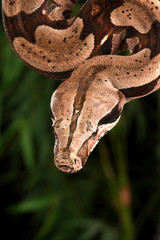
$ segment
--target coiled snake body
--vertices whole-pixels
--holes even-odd
[[[55,145],[54,149],[55,161],[56,166],[61,170],[65,172],[75,172],[81,169],[84,165],[89,154],[101,138],[116,125],[120,117],[124,104],[133,99],[139,98],[151,93],[160,88],[160,0],[88,0],[84,5],[76,17],[70,18],[71,13],[77,0],[3,0],[2,3],[4,24],[7,35],[14,50],[17,54],[25,63],[36,71],[49,77],[52,77],[58,80],[65,80],[53,94],[51,101],[51,105],[53,128],[55,135]],[[129,51],[129,56],[120,56],[119,53],[125,50]]]

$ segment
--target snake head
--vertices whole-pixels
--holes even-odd
[[[72,77],[61,84],[55,92],[53,93],[51,101],[51,108],[53,125],[52,125],[55,136],[54,159],[55,164],[62,172],[73,173],[79,171],[85,164],[89,155],[101,138],[112,128],[113,128],[120,118],[120,114],[119,101],[120,97],[118,91],[108,82],[104,81],[98,86],[100,76],[98,76],[93,79],[92,83],[85,82],[72,81]],[[88,88],[86,90],[86,83],[88,84]]]

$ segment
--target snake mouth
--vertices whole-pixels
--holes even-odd
[[[57,167],[62,171],[68,173],[70,173],[74,171],[74,168],[67,165],[58,165]]]

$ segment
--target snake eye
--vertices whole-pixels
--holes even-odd
[[[52,112],[51,113],[52,126],[53,128],[55,121],[55,119]]]
[[[55,119],[55,118],[51,110],[51,117],[54,121]]]

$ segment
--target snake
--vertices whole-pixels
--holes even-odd
[[[88,157],[101,138],[111,130],[119,121],[124,105],[132,100],[143,97],[159,89],[160,87],[160,0],[89,0],[85,2],[75,17],[71,14],[79,2],[78,0],[2,0],[2,11],[4,27],[10,43],[14,51],[23,62],[32,69],[41,74],[50,78],[63,81],[52,95],[50,106],[51,110],[52,128],[55,136],[54,157],[54,162],[58,169],[67,173],[74,173],[80,170],[85,164]]]

